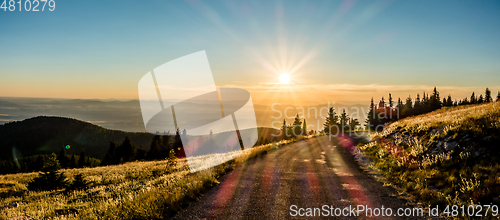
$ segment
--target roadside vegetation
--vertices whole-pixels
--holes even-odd
[[[258,146],[243,151],[243,153],[234,159],[220,165],[195,173],[190,173],[186,159],[175,158],[173,150],[168,159],[157,161],[130,162],[123,164],[89,168],[63,169],[54,169],[59,165],[56,156],[52,155],[42,173],[33,172],[29,173],[8,174],[0,176],[0,195],[2,199],[0,207],[4,207],[0,212],[0,219],[6,219],[18,216],[28,215],[37,219],[162,219],[173,214],[189,203],[198,199],[206,189],[218,183],[217,179],[241,163],[260,154],[277,149],[282,146],[310,136],[302,136]],[[77,212],[69,212],[63,215],[56,214],[55,209],[73,209]],[[49,181],[56,189],[50,190],[44,188]]]
[[[500,205],[500,152],[498,148],[500,141],[500,102],[471,105],[463,105],[451,107],[445,107],[427,114],[410,117],[394,122],[378,133],[372,135],[371,142],[360,147],[373,161],[376,167],[383,172],[389,181],[414,196],[425,204],[443,206],[450,205],[465,205],[478,204],[487,205],[491,204]]]

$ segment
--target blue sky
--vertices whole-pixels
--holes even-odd
[[[336,88],[340,85],[361,91],[350,93],[353,100],[369,100],[373,86],[382,85],[386,90],[375,92],[382,94],[395,90],[405,96],[413,90],[436,86],[461,98],[472,90],[487,87],[500,90],[500,1],[232,1],[88,1],[78,0],[66,1],[56,0],[56,10],[40,12],[0,12],[0,96],[137,99],[137,82],[144,74],[167,61],[201,50],[206,50],[217,86],[236,86],[249,89],[253,95],[267,92],[265,84],[277,81],[281,72],[291,73],[293,90],[327,86]],[[341,98],[343,89],[329,95]],[[318,102],[327,99],[319,97]],[[405,90],[401,85],[410,87]]]

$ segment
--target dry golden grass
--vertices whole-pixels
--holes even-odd
[[[461,205],[478,204],[491,204],[500,205],[500,172],[498,144],[500,132],[500,102],[483,104],[445,108],[426,114],[403,119],[388,126],[383,131],[372,136],[372,142],[359,147],[371,157],[376,167],[382,171],[391,182],[412,194],[421,201],[428,204],[443,206],[453,204]],[[447,145],[456,147],[446,148]]]
[[[176,166],[167,168],[167,160],[160,161],[134,162],[119,165],[91,168],[67,169],[63,170],[71,181],[76,174],[82,173],[85,179],[92,182],[89,189],[66,192],[62,190],[56,191],[45,191],[37,192],[27,191],[27,183],[39,173],[25,173],[4,175],[0,176],[0,191],[2,198],[0,206],[16,203],[20,206],[16,208],[0,210],[0,219],[6,219],[18,216],[28,215],[38,219],[162,219],[176,212],[184,205],[198,198],[209,187],[218,183],[217,179],[231,169],[237,164],[245,161],[259,154],[296,141],[294,139],[255,147],[247,150],[234,159],[214,167],[194,173],[190,173],[186,159],[179,159]],[[60,208],[78,208],[79,215],[56,215],[53,210]],[[207,158],[200,157],[194,160],[203,160]]]
[[[449,131],[460,127],[469,126],[471,119],[488,119],[495,127],[500,128],[500,102],[494,102],[496,103],[491,103],[475,105],[471,105],[452,107],[447,107],[422,115],[406,118],[395,122],[390,125],[384,130],[383,134],[389,134],[397,128],[401,128],[412,133],[429,132],[433,129],[438,128],[442,128],[445,126],[449,126]]]

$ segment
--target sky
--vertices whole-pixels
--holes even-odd
[[[241,87],[250,91],[255,104],[286,102],[297,105],[314,105],[328,102],[353,103],[368,103],[371,97],[378,98],[391,92],[394,97],[415,97],[416,93],[430,92],[435,85],[444,97],[450,93],[454,99],[466,98],[473,91],[482,94],[487,86],[496,94],[500,87],[500,1],[494,1],[357,1],[110,1],[78,0],[66,1],[56,0],[56,11],[31,12],[21,11],[0,11],[0,97],[76,98],[81,99],[138,99],[138,81],[149,71],[167,62],[205,49],[217,87]],[[290,73],[290,84],[279,84],[280,73]]]

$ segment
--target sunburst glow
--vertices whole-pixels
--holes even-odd
[[[280,82],[283,84],[285,84],[289,83],[290,77],[290,75],[286,73],[282,73],[279,78],[280,78]]]

